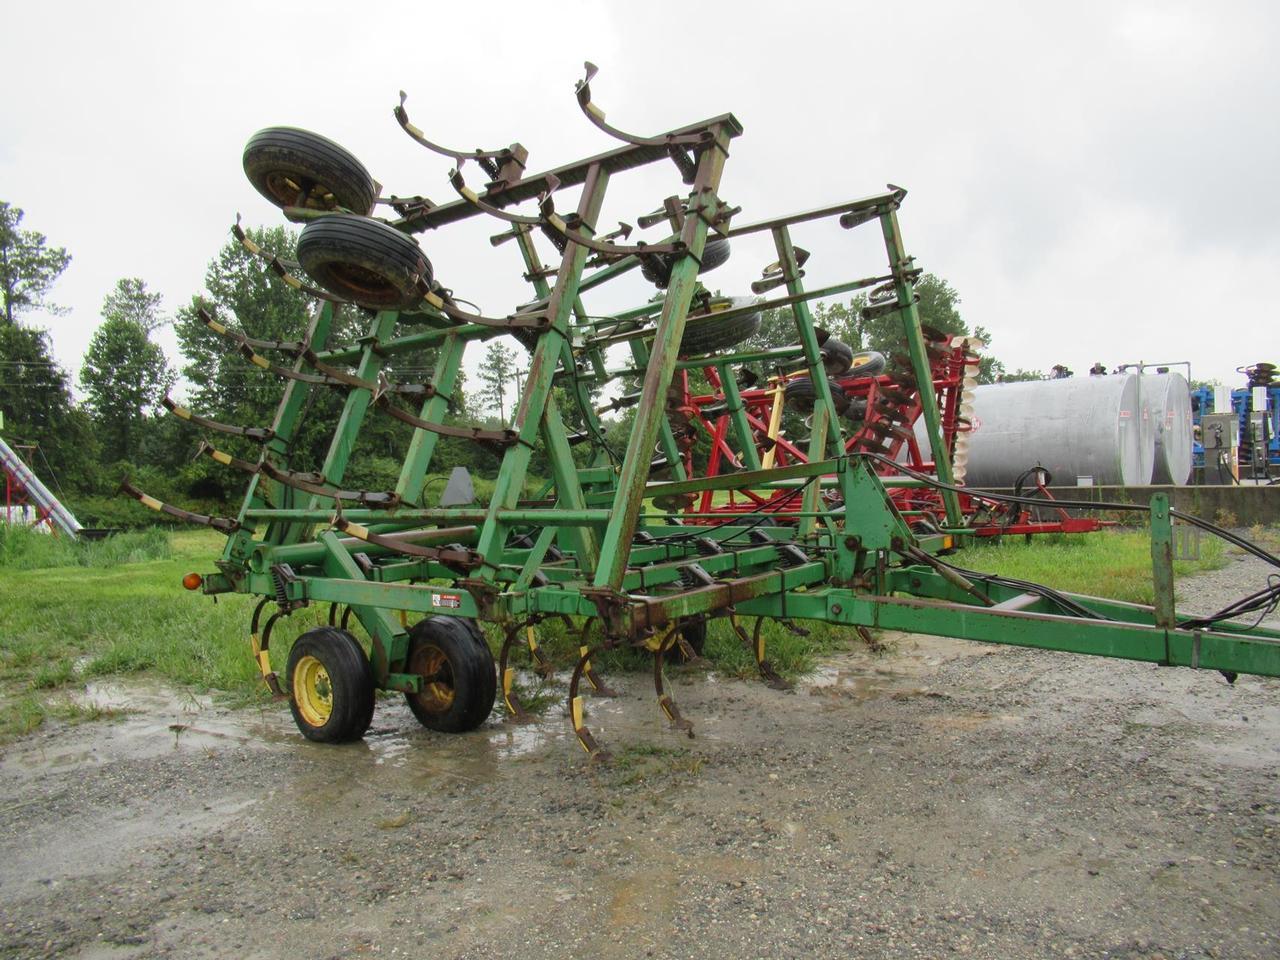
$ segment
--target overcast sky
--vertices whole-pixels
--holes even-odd
[[[1011,368],[1067,364],[1082,375],[1092,362],[1192,360],[1194,376],[1237,384],[1236,366],[1280,357],[1274,294],[1280,267],[1280,69],[1276,62],[1280,5],[1272,3],[835,3],[429,3],[46,3],[5,5],[5,82],[0,92],[0,198],[26,210],[26,222],[75,258],[53,292],[66,316],[27,317],[51,330],[56,357],[75,375],[105,294],[119,277],[141,276],[174,310],[194,294],[238,211],[250,225],[283,222],[240,171],[242,144],[259,127],[284,124],[311,128],[347,146],[391,192],[449,199],[448,162],[411,143],[391,118],[400,88],[409,92],[409,115],[432,139],[461,148],[524,143],[535,171],[614,146],[581,116],[572,93],[587,58],[602,68],[592,90],[612,123],[648,134],[731,110],[743,124],[720,190],[745,221],[872,193],[891,181],[910,190],[900,215],[909,253],[958,288],[964,318],[991,331],[993,352]],[[484,242],[500,225],[480,222],[420,238],[442,281],[492,314],[528,297],[516,251]],[[885,263],[873,232],[796,228],[794,240],[814,252],[806,282],[815,285],[879,272]],[[632,221],[684,187],[666,164],[612,183],[605,217]],[[743,292],[773,255],[767,242],[738,244],[729,263],[707,279],[728,294]],[[592,310],[638,302],[653,292],[636,277]],[[176,359],[171,330],[159,336]]]

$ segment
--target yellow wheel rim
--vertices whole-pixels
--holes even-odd
[[[418,674],[425,678],[420,691],[415,697],[417,703],[424,710],[431,713],[445,713],[452,707],[455,697],[454,681],[452,667],[444,653],[439,647],[424,643],[417,646],[411,653],[409,660],[409,672]]]
[[[294,670],[292,688],[293,698],[300,714],[309,726],[317,728],[324,726],[331,716],[333,706],[332,685],[326,668],[318,659],[309,654],[300,659]]]

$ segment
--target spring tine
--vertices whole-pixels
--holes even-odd
[[[594,650],[588,648],[581,655],[572,676],[568,696],[568,705],[572,728],[580,744],[593,762],[605,763],[611,759],[611,755],[604,749],[591,733],[585,723],[585,707],[583,698],[579,693],[580,683]]]
[[[276,255],[267,251],[250,238],[240,226],[241,215],[237,213],[231,232],[240,244],[252,255],[263,262],[287,285],[314,298],[340,305],[345,305],[349,302],[304,282],[289,270],[285,263]]]
[[[274,437],[273,431],[267,428],[245,427],[226,424],[196,415],[186,408],[178,404],[167,395],[162,398],[162,405],[174,415],[179,418],[214,431],[237,436],[241,436],[261,443],[265,443]]]
[[[538,641],[534,627],[531,625],[526,628],[526,642],[531,658],[535,672],[545,680],[550,680],[554,673],[554,666],[546,657]]]
[[[629,134],[607,123],[605,119],[605,112],[592,101],[590,86],[591,81],[598,72],[598,67],[586,61],[584,78],[576,82],[575,87],[576,98],[582,112],[592,124],[607,134],[626,143],[638,146],[664,146],[670,148],[685,145],[693,146],[707,143],[711,136],[709,131],[700,131],[680,135],[668,134],[655,137],[640,137]]]
[[[259,624],[262,611],[271,602],[272,598],[264,596],[255,607],[251,620],[250,640],[252,653],[264,682],[275,699],[287,699],[287,696],[280,686],[277,674],[271,667],[269,652],[270,634],[275,623],[282,613],[277,610],[267,621],[264,628],[259,633]]]
[[[509,661],[511,649],[523,628],[532,629],[529,620],[513,624],[506,630],[499,658],[499,675],[501,679],[503,702],[513,721],[519,723],[529,722],[534,719],[524,708],[515,690],[515,672]]]
[[[120,484],[119,491],[137,500],[144,506],[155,511],[164,513],[186,522],[207,526],[229,535],[241,529],[241,524],[235,519],[215,517],[196,513],[179,508],[150,496],[134,485],[126,478]]]
[[[614,698],[620,695],[605,682],[594,668],[593,660],[587,659],[584,668],[584,674],[592,690],[593,695],[604,698]],[[589,654],[589,648],[587,641],[589,629],[595,618],[589,618],[583,625],[580,637],[579,654],[586,658]]]
[[[771,662],[766,657],[766,640],[763,633],[763,625],[766,618],[762,616],[757,618],[752,637],[751,646],[759,672],[766,685],[775,690],[786,691],[792,689],[792,685],[783,679],[776,671]]]
[[[438,145],[427,139],[421,130],[411,123],[404,105],[407,100],[407,93],[401,89],[399,93],[399,103],[393,110],[393,114],[401,127],[413,140],[433,152],[455,160],[460,163],[469,159],[481,164],[491,175],[495,175],[497,170],[497,161],[505,162],[516,158],[517,153],[523,153],[523,148],[514,143],[511,147],[494,150],[477,149],[470,151],[459,151]],[[483,161],[491,161],[488,166]],[[523,158],[519,161],[523,167]]]
[[[693,724],[683,717],[671,696],[666,693],[662,668],[665,653],[674,647],[678,633],[678,625],[673,624],[657,643],[653,652],[654,660],[654,682],[659,707],[668,719],[672,729],[683,731],[692,739],[694,735]]]

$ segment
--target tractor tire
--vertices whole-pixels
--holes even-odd
[[[873,377],[881,375],[886,368],[887,362],[883,354],[876,351],[864,351],[852,355],[846,376],[856,378]]]
[[[336,213],[311,221],[303,230],[297,243],[297,258],[304,271],[321,286],[338,297],[372,309],[404,310],[418,305],[423,299],[417,281],[431,284],[433,277],[431,265],[413,238],[380,221],[350,214]]]
[[[817,396],[813,381],[808,377],[800,377],[789,381],[784,388],[784,403],[804,412],[811,412],[814,408]],[[851,402],[838,383],[829,379],[828,383],[837,415],[842,415],[849,409]]]
[[[373,179],[363,165],[348,151],[333,141],[309,131],[290,127],[271,127],[256,132],[245,146],[242,161],[246,176],[257,191],[277,207],[303,206],[308,209],[332,211],[343,209],[366,216],[373,208],[377,192]]]
[[[316,742],[337,743],[353,741],[362,738],[372,720],[375,696],[373,675],[368,657],[350,632],[326,625],[305,632],[295,642],[289,655],[286,674],[292,715],[299,729],[306,738]]]
[[[716,316],[717,312],[748,305],[753,302],[749,297],[720,297],[711,299],[708,313],[691,319],[687,323],[682,336],[679,353],[683,356],[704,354],[734,346],[755,335],[762,324],[762,313],[757,311],[722,320]]]
[[[488,718],[496,699],[496,668],[492,654],[479,628],[473,621],[449,616],[432,616],[420,621],[411,628],[406,671],[430,678],[416,694],[405,694],[407,704],[420,723],[429,729],[441,732],[464,732],[477,728]]]
[[[661,290],[668,286],[671,270],[678,256],[674,254],[667,254],[660,257],[652,257],[641,260],[641,274]],[[702,275],[715,269],[727,261],[730,254],[730,243],[728,239],[719,237],[710,237],[706,241],[698,274]]]
[[[852,366],[854,355],[852,348],[842,341],[832,337],[827,339],[821,346],[822,359],[826,373],[831,377],[840,377],[849,371]]]

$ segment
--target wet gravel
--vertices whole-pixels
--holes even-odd
[[[316,958],[396,956],[463,958],[685,957],[1275,958],[1280,950],[1280,682],[1243,676],[1233,688],[1213,673],[901,635],[883,658],[857,650],[835,657],[811,680],[788,694],[685,672],[675,681],[676,698],[697,729],[692,741],[666,728],[641,677],[615,678],[624,696],[591,704],[590,721],[618,757],[610,766],[589,766],[557,710],[532,726],[491,723],[461,738],[428,734],[396,700],[384,700],[366,742],[339,748],[314,746],[295,736],[285,707],[235,712],[143,685],[97,693],[133,702],[141,711],[118,722],[47,730],[8,748],[0,762],[0,957],[146,958],[159,957]],[[1230,569],[1181,583],[1185,610],[1216,610],[1266,573],[1256,561],[1229,559]]]

